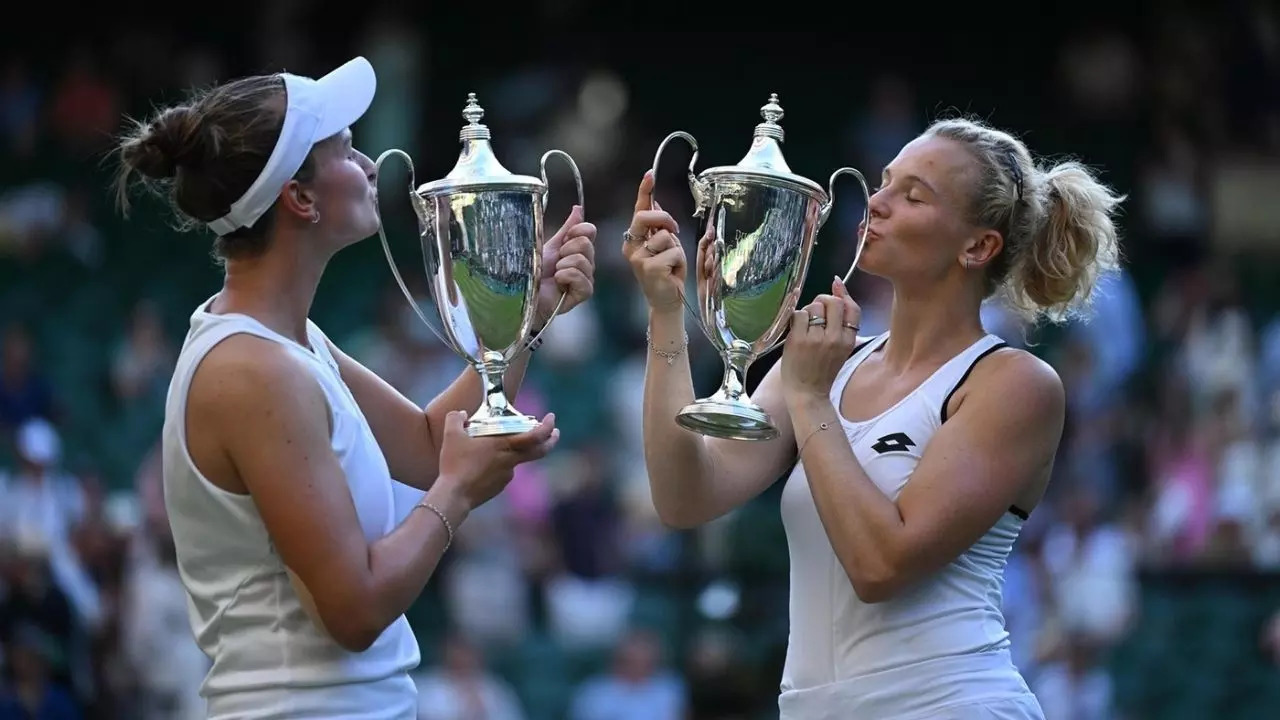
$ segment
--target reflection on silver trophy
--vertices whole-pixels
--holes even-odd
[[[503,377],[512,359],[538,339],[530,337],[543,270],[544,214],[548,199],[546,163],[555,154],[567,161],[575,177],[579,205],[584,205],[581,175],[574,160],[565,152],[551,149],[540,158],[540,178],[512,174],[499,163],[490,144],[490,128],[480,123],[484,113],[472,92],[462,113],[467,123],[460,132],[461,152],[454,168],[445,177],[414,188],[413,161],[403,150],[389,149],[376,160],[377,170],[390,155],[399,155],[410,165],[409,195],[419,222],[421,247],[431,294],[444,330],[442,335],[426,317],[401,278],[383,228],[378,229],[392,273],[418,317],[449,347],[472,365],[484,381],[484,401],[468,422],[467,431],[473,437],[515,434],[532,430],[539,421],[514,409],[503,388]]]
[[[855,168],[843,167],[831,174],[827,191],[813,181],[792,173],[781,152],[784,131],[778,122],[784,115],[775,93],[761,110],[764,121],[756,126],[750,149],[738,165],[711,168],[695,174],[699,145],[689,133],[676,131],[662,141],[655,156],[653,169],[655,180],[663,151],[672,139],[682,139],[692,145],[693,155],[688,168],[688,181],[695,203],[695,217],[704,217],[716,236],[707,252],[714,253],[714,270],[706,277],[693,257],[689,259],[698,279],[699,307],[693,311],[704,333],[719,351],[726,370],[718,391],[683,408],[675,419],[682,427],[709,436],[741,440],[770,440],[780,434],[769,415],[749,398],[744,387],[748,367],[758,358],[780,346],[800,297],[818,232],[830,216],[836,178],[849,174],[859,181],[869,206],[870,191],[864,178]],[[866,239],[865,224],[846,278],[856,266]]]

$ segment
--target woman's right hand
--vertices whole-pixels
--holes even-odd
[[[440,455],[438,482],[450,483],[449,489],[460,493],[468,509],[477,508],[501,492],[512,479],[517,465],[544,457],[554,448],[560,436],[553,413],[548,414],[533,430],[515,435],[471,438],[464,428],[469,414],[461,410],[447,413],[445,420],[446,425]]]
[[[674,219],[651,200],[654,180],[652,171],[647,171],[640,183],[633,216],[622,246],[623,255],[629,263],[651,308],[656,311],[678,310],[682,302],[681,294],[686,276],[687,259],[677,236],[678,227]]]

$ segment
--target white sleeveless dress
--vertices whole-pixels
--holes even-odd
[[[814,503],[803,464],[799,462],[787,481],[780,504],[791,556],[790,636],[779,701],[782,720],[1043,720],[1040,707],[1012,662],[1001,606],[1003,569],[1026,514],[1012,507],[980,540],[948,566],[886,602],[871,604],[860,601],[834,552]],[[844,432],[863,470],[887,497],[898,498],[931,438],[942,424],[947,401],[978,361],[1004,344],[997,336],[987,335],[960,353],[894,406],[868,421],[852,422],[840,417]],[[836,408],[854,369],[888,340],[887,333],[864,343],[842,367],[829,395]]]
[[[372,543],[396,527],[393,479],[368,423],[344,382],[320,329],[308,321],[308,348],[241,314],[209,314],[207,302],[193,314],[169,390],[162,438],[165,502],[176,547],[178,569],[188,596],[189,617],[197,642],[213,664],[201,688],[211,720],[410,719],[416,717],[416,689],[408,674],[420,661],[418,645],[406,619],[401,615],[364,653],[347,652],[313,624],[302,607],[251,497],[228,492],[210,483],[195,467],[187,447],[185,418],[190,382],[199,364],[214,346],[234,334],[245,333],[279,343],[302,362],[324,393],[333,425],[331,444],[343,468],[365,538]]]

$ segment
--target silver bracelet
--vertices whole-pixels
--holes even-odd
[[[797,458],[800,459],[804,449],[812,438],[821,432],[828,430],[831,426],[826,422],[821,422],[816,429],[812,430],[806,438],[798,445]]]
[[[676,351],[666,351],[656,348],[653,343],[650,329],[646,327],[646,340],[649,347],[653,353],[666,360],[668,366],[672,365],[675,359],[686,351],[688,344],[688,338],[687,333],[683,333],[683,340],[681,345]]]
[[[448,536],[447,542],[442,554],[450,548],[454,538],[454,530],[452,525],[444,513],[438,508],[426,500],[422,500],[414,508],[424,508],[432,512],[439,517],[447,532]]]

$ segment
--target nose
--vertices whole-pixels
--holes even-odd
[[[376,183],[377,177],[377,170],[374,162],[365,153],[358,151],[355,151],[358,164],[364,169],[366,176],[371,183]]]
[[[884,195],[884,191],[880,190],[871,195],[868,207],[870,218],[882,218],[889,216],[889,204]]]

